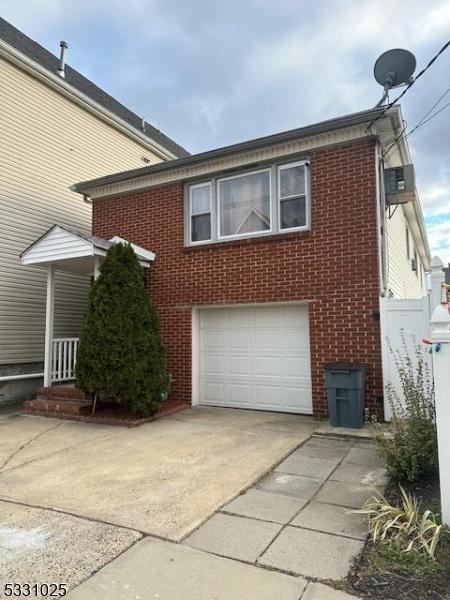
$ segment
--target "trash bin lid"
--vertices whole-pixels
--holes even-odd
[[[339,362],[333,363],[325,363],[324,366],[325,371],[367,371],[367,364],[361,363]]]

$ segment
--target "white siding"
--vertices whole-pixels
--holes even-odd
[[[411,230],[409,234],[410,258],[408,258],[406,236],[407,221],[404,212],[403,208],[400,204],[390,219],[386,216],[387,247],[388,265],[388,288],[392,293],[394,298],[404,299],[413,298],[419,298],[426,295],[426,282],[420,257],[417,258],[418,266],[417,272],[414,272],[411,267],[411,260],[414,256],[414,240]]]
[[[146,148],[3,59],[0,59],[0,324],[0,364],[40,361],[43,357],[46,272],[38,267],[25,267],[20,265],[19,254],[54,224],[60,222],[89,232],[91,225],[91,209],[80,196],[69,190],[69,186],[77,182],[144,165],[142,156],[155,163],[161,160]],[[90,278],[64,273],[56,273],[55,336],[78,336],[90,282]]]

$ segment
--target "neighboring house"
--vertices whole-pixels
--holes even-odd
[[[159,311],[170,371],[174,378],[173,393],[178,399],[198,404],[304,413],[322,417],[327,416],[324,364],[331,361],[355,361],[367,364],[366,410],[382,415],[383,393],[380,321],[380,298],[419,298],[427,295],[424,272],[429,270],[430,256],[424,223],[414,183],[411,160],[402,130],[403,122],[399,106],[386,110],[381,107],[247,142],[81,183],[74,188],[93,202],[93,233],[101,238],[122,237],[157,255],[146,274],[147,291]],[[385,159],[382,152],[397,138]]]
[[[40,382],[44,347],[46,280],[46,271],[20,266],[19,254],[35,239],[46,232],[57,221],[90,233],[91,227],[91,205],[69,188],[74,181],[101,176],[106,172],[129,169],[146,164],[154,164],[186,156],[186,151],[69,66],[60,64],[59,59],[5,21],[0,18],[0,211],[0,403],[29,396]],[[78,336],[91,277],[58,272],[57,281],[55,336]]]

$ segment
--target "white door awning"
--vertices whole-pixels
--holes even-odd
[[[148,268],[155,259],[154,253],[129,242],[117,236],[107,240],[91,235],[63,225],[55,224],[46,233],[28,247],[20,256],[21,264],[29,266],[46,266],[53,265],[55,269],[81,274],[93,274],[104,256],[105,257],[110,247],[117,243],[129,243],[135,252],[141,265]]]

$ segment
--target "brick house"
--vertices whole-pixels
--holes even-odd
[[[160,316],[169,369],[174,378],[173,395],[182,400],[198,404],[303,413],[322,418],[328,416],[323,365],[331,360],[367,363],[366,408],[372,413],[383,414],[383,387],[380,322],[380,297],[408,298],[425,296],[430,257],[422,214],[413,182],[404,173],[411,173],[409,151],[402,137],[385,157],[382,152],[402,130],[402,118],[399,106],[384,113],[381,107],[302,128],[77,184],[73,188],[93,202],[93,235],[109,240],[117,235],[156,255],[145,275],[148,292]]]

